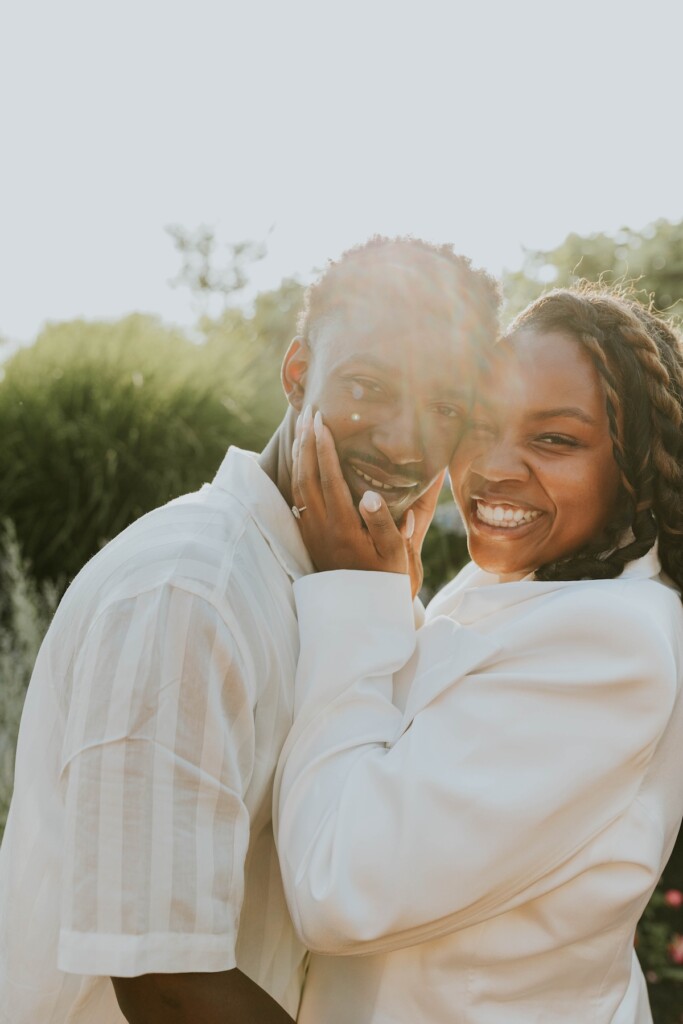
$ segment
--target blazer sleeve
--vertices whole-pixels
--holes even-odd
[[[540,894],[553,884],[550,875],[625,812],[633,801],[658,740],[670,716],[677,689],[677,669],[671,641],[662,627],[617,592],[563,589],[535,603],[503,638],[483,635],[443,617],[432,620],[415,636],[407,578],[384,574],[344,572],[312,575],[294,585],[303,644],[297,684],[297,717],[280,762],[276,782],[276,833],[286,894],[295,926],[308,947],[319,952],[350,954],[388,951],[474,924]],[[413,666],[415,678],[404,714],[392,704],[392,675]]]

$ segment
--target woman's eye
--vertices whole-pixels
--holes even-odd
[[[541,435],[536,438],[537,442],[549,447],[578,447],[579,443],[575,438],[566,435],[551,433]]]

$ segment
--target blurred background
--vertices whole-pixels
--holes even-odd
[[[450,243],[503,281],[506,319],[547,287],[585,277],[632,284],[642,297],[676,320],[683,314],[683,216],[680,48],[683,37],[683,7],[662,0],[586,2],[421,0],[421,4],[383,0],[271,0],[120,0],[113,6],[82,0],[23,0],[0,13],[0,831],[11,792],[14,748],[23,697],[39,642],[64,586],[97,549],[141,513],[211,478],[229,443],[259,450],[283,414],[278,365],[293,330],[304,287],[330,259],[373,234],[407,234]],[[682,1024],[683,1009],[683,843],[681,839],[638,932],[638,951],[647,973],[656,1024]],[[425,547],[426,597],[454,574],[467,553],[446,495]]]

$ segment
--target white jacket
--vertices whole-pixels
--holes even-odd
[[[470,564],[429,607],[426,624],[416,633],[407,577],[382,573],[332,572],[306,577],[295,584],[302,645],[297,682],[295,724],[283,751],[276,786],[278,844],[287,898],[296,928],[314,955],[299,1019],[303,1024],[556,1024],[645,1024],[651,1020],[642,973],[633,954],[634,930],[673,846],[683,811],[683,611],[678,593],[662,581],[654,551],[613,580],[543,583],[528,579],[503,584]]]

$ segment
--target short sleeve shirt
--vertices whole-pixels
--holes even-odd
[[[231,448],[213,483],[146,515],[107,546],[84,568],[65,595],[40,651],[26,701],[19,739],[14,796],[0,858],[0,1020],[13,1024],[122,1023],[109,977],[153,973],[242,969],[293,1014],[297,1008],[304,951],[291,929],[280,881],[271,828],[272,779],[277,757],[291,723],[298,634],[291,582],[313,569],[295,523],[280,493],[250,453]]]

